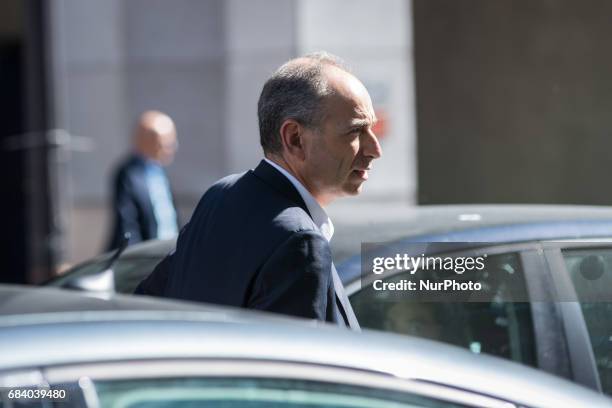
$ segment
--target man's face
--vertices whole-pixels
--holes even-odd
[[[148,111],[142,115],[136,131],[136,147],[139,152],[146,157],[157,162],[162,165],[169,165],[173,160],[178,147],[176,128],[171,118],[164,114],[154,111]]]
[[[306,155],[302,174],[311,192],[320,203],[324,205],[341,196],[360,194],[363,182],[368,179],[368,172],[372,167],[372,161],[382,155],[381,148],[372,128],[376,120],[370,97],[362,83],[351,75],[335,68],[328,68],[329,85],[336,91],[326,101],[324,107],[324,118],[319,129],[306,129],[304,140]]]
[[[177,149],[177,140],[175,131],[171,130],[164,133],[157,133],[153,143],[153,158],[161,164],[166,165],[170,164],[173,160]]]

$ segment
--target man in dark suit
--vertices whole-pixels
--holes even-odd
[[[163,167],[171,163],[176,151],[177,142],[175,125],[170,117],[158,111],[147,111],[141,115],[135,133],[134,141],[135,151],[117,168],[113,181],[113,229],[108,246],[109,250],[119,247],[125,233],[130,233],[130,244],[151,239],[161,239],[174,237],[178,231],[177,217],[168,180]]]
[[[333,233],[333,224],[322,207],[339,197],[358,194],[368,175],[372,161],[381,156],[381,149],[372,128],[376,119],[369,95],[360,81],[346,70],[336,58],[328,54],[319,53],[289,61],[277,70],[265,84],[258,103],[260,137],[265,157],[255,170],[221,179],[203,195],[189,223],[179,234],[176,250],[163,260],[149,277],[142,282],[136,292],[268,311],[331,322],[358,329],[358,324],[332,261],[329,241]]]

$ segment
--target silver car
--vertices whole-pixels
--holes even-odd
[[[495,355],[537,368],[612,395],[612,304],[605,302],[589,302],[591,286],[583,284],[585,274],[602,273],[601,283],[612,277],[612,209],[604,207],[560,206],[492,206],[433,206],[389,209],[365,208],[362,214],[350,213],[337,221],[336,233],[332,242],[336,265],[360,322],[363,327],[437,340],[469,349],[473,353]],[[454,242],[463,243],[454,249],[470,255],[486,250],[497,271],[502,271],[532,297],[520,302],[437,303],[433,304],[412,302],[407,308],[384,301],[385,294],[373,291],[361,278],[361,246],[362,242]],[[131,293],[135,287],[174,246],[175,242],[170,240],[150,242],[128,248],[114,266],[117,292]],[[111,256],[107,254],[78,266],[48,284],[62,287],[78,277],[99,271]],[[574,292],[577,302],[559,302],[553,289],[564,285]],[[384,277],[393,280],[402,278],[401,272]],[[599,289],[612,293],[611,285],[598,285]],[[368,219],[368,214],[378,214],[376,220]]]
[[[261,313],[141,297],[107,296],[84,294],[56,289],[0,286],[0,389],[3,407],[172,407],[324,407],[328,408],[443,407],[611,407],[612,401],[583,387],[523,366],[493,357],[475,355],[462,349],[427,340],[370,332],[356,333],[312,321],[282,318]]]

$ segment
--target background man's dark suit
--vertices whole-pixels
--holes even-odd
[[[131,233],[130,244],[156,238],[158,227],[146,179],[146,164],[145,159],[137,155],[131,155],[117,169],[113,182],[113,229],[108,246],[109,250],[119,247],[121,241],[126,232]]]
[[[137,287],[136,293],[159,295],[175,298],[257,309],[338,323],[344,325],[358,326],[332,262],[329,244],[315,225],[301,196],[289,180],[271,165],[262,161],[256,169],[242,174],[229,176],[219,181],[206,192],[200,201],[189,224],[181,231],[175,252],[165,258],[151,275]]]

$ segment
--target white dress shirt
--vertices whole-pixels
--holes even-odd
[[[178,232],[177,218],[168,181],[161,167],[157,164],[150,161],[145,161],[145,173],[146,181],[157,225],[157,239],[167,239],[175,237]]]
[[[329,243],[333,235],[334,231],[333,223],[325,211],[305,187],[290,173],[281,166],[266,158],[263,159],[284,175],[293,185],[297,190],[305,203],[315,224],[321,233]]]

